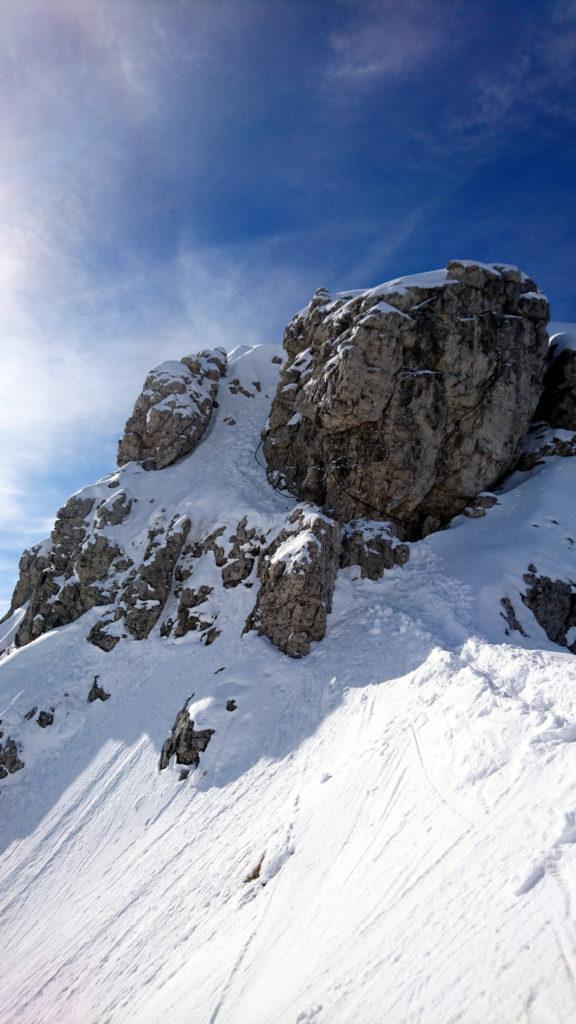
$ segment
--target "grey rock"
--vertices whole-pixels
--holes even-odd
[[[261,583],[255,607],[247,621],[245,630],[254,629],[266,636],[285,653],[293,657],[300,657],[309,653],[311,641],[322,640],[326,629],[326,617],[330,610],[340,552],[340,527],[313,506],[298,506],[288,517],[284,526],[261,556],[257,572]]]
[[[180,597],[177,615],[177,622],[175,632],[175,637],[182,637],[191,630],[202,629],[210,629],[213,624],[212,620],[203,620],[200,616],[190,614],[191,610],[206,602],[213,591],[212,587],[203,585],[196,589],[188,587],[183,588]]]
[[[112,618],[105,617],[104,619],[96,623],[91,629],[87,637],[88,641],[107,653],[112,651],[120,641],[121,637],[115,633],[109,632],[109,628],[113,625],[116,620]]]
[[[36,544],[30,549],[24,550],[19,563],[19,576],[11,600],[10,608],[4,617],[0,619],[0,623],[6,621],[16,610],[24,605],[30,598],[35,589],[39,586],[43,573],[49,565],[49,560],[47,556],[48,544]]]
[[[264,543],[264,538],[255,527],[248,527],[246,515],[238,524],[235,532],[230,539],[232,546],[228,554],[228,560],[222,568],[222,577],[224,588],[236,587],[250,576],[256,559],[260,553],[261,548]]]
[[[118,464],[123,465],[130,461],[140,462],[145,469],[163,469],[193,450],[203,435],[209,423],[214,406],[220,378],[225,372],[227,358],[224,350],[204,351],[195,356],[185,357],[180,361],[169,361],[161,364],[149,373],[126,426],[118,447]]]
[[[94,678],[93,683],[87,697],[87,702],[90,703],[97,700],[106,701],[110,698],[111,694],[107,693],[98,683],[99,676],[97,674]]]
[[[107,526],[114,526],[122,524],[130,513],[132,506],[132,499],[127,495],[125,491],[120,490],[105,501],[98,508],[96,514],[95,528],[101,529]]]
[[[169,766],[171,757],[175,756],[176,764],[198,766],[201,753],[205,751],[215,730],[211,729],[194,730],[194,722],[190,718],[188,711],[189,700],[177,715],[169,737],[165,742],[162,748],[158,769],[162,770]]]
[[[506,596],[501,599],[502,610],[500,613],[507,623],[507,627],[505,631],[508,636],[513,632],[518,632],[525,637],[528,635],[522,626],[518,619],[511,599]]]
[[[576,587],[567,581],[559,579],[554,579],[528,571],[523,577],[528,586],[526,594],[522,596],[522,601],[533,613],[537,621],[551,641],[569,649],[572,653],[576,653],[576,641],[570,643],[567,635],[569,630],[576,626]]]
[[[517,460],[525,434],[540,397],[548,342],[545,328],[549,306],[532,281],[513,268],[452,261],[445,272],[398,281],[371,291],[332,296],[321,290],[287,328],[283,341],[287,356],[262,442],[271,482],[321,506],[340,521],[365,518],[391,521],[400,540],[415,539],[436,529],[465,508],[478,493],[494,486]]]
[[[36,715],[37,709],[38,711],[37,706],[33,706],[26,714],[25,712],[24,719],[27,720],[31,720]]]
[[[50,712],[42,710],[39,714],[37,719],[37,723],[41,728],[45,728],[52,725],[54,721],[54,715],[53,711]]]
[[[142,563],[129,579],[122,595],[121,606],[124,611],[126,624],[132,635],[137,639],[143,639],[148,635],[160,616],[171,589],[174,569],[187,537],[191,524],[189,517],[175,516],[167,527],[152,530],[149,535],[149,543]]]
[[[576,431],[576,349],[570,346],[570,337],[565,334],[556,334],[551,346],[546,374],[544,380],[544,390],[535,416],[545,421],[553,427]]]
[[[12,774],[20,770],[25,767],[25,763],[18,757],[18,744],[10,737],[7,738],[4,744],[0,743],[0,779],[5,778],[8,774]]]
[[[342,543],[340,561],[342,567],[357,565],[361,570],[361,576],[375,581],[381,578],[385,570],[406,564],[410,556],[410,549],[408,545],[398,541],[388,523],[380,523],[368,520],[354,520],[344,526],[342,533]]]

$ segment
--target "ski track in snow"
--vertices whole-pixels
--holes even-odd
[[[0,1017],[2,1024],[447,1024],[570,1024],[576,1018],[576,786],[576,661],[549,642],[518,597],[529,561],[554,579],[575,563],[574,459],[554,459],[527,475],[513,477],[483,520],[456,519],[449,529],[412,546],[411,560],[376,583],[361,580],[355,567],[340,572],[326,638],[298,663],[253,634],[241,638],[242,625],[255,600],[255,587],[222,591],[218,640],[206,648],[193,632],[177,642],[160,638],[157,627],[147,642],[125,641],[108,655],[84,641],[97,611],[1,660],[0,715],[4,732],[21,738],[26,769],[1,782],[0,891],[2,954]],[[233,396],[222,381],[217,417],[194,454],[159,474],[125,468],[120,479],[140,501],[124,526],[138,534],[158,506],[189,515],[200,533],[225,523],[230,533],[243,515],[265,532],[276,528],[294,500],[271,489],[255,453],[275,382],[274,347],[267,346],[233,355],[228,373],[255,394]],[[193,691],[198,725],[217,729],[196,771],[180,784],[176,765],[158,774],[158,755],[178,710]],[[510,596],[528,636],[505,636],[499,598]],[[33,706],[56,708],[54,726],[43,730],[23,716]],[[112,699],[88,705],[85,697],[96,672]],[[238,703],[234,713],[223,710],[231,697]]]

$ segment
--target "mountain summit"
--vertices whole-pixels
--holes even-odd
[[[163,363],[149,373],[118,445],[118,469],[72,496],[58,512],[51,537],[23,553],[10,609],[0,628],[0,816],[3,822],[0,885],[4,941],[0,1004],[5,1022],[256,1024],[403,1024],[569,1022],[574,1008],[576,810],[572,745],[576,737],[576,345],[570,335],[547,332],[549,305],[533,280],[510,265],[452,261],[447,268],[337,295],[321,289],[286,328],[283,351],[270,345],[201,352]]]

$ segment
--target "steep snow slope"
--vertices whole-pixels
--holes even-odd
[[[225,591],[218,610],[219,638],[205,647],[196,632],[177,640],[161,638],[158,625],[147,641],[124,640],[108,655],[85,641],[97,610],[0,661],[1,730],[22,740],[25,768],[2,781],[0,886],[2,947],[0,1018],[8,1024],[159,1024],[449,1024],[564,1024],[576,1013],[576,793],[573,743],[576,739],[576,661],[549,641],[518,597],[529,562],[552,577],[576,575],[575,460],[555,458],[528,474],[515,474],[484,519],[456,518],[449,529],[411,546],[411,560],[376,583],[360,579],[355,568],[340,571],[326,637],[304,661],[291,661],[256,634],[240,635],[256,591],[248,585]],[[224,523],[231,532],[244,514],[264,533],[276,527],[294,501],[270,488],[256,452],[275,380],[274,348],[265,347],[233,353],[229,371],[253,397],[221,387],[217,417],[195,453],[165,471],[145,473],[132,463],[120,471],[118,484],[139,501],[123,527],[137,546],[157,514],[188,514],[198,535]],[[179,783],[179,767],[157,773],[158,755],[178,710],[191,694],[195,726],[216,729],[197,771]],[[510,596],[525,632],[506,636],[500,597]],[[45,730],[23,716],[33,707],[56,710],[54,724]],[[111,697],[107,702],[85,703],[94,673]],[[217,571],[208,558],[195,582],[214,581]],[[7,644],[14,622],[0,626],[0,649]],[[111,494],[105,481],[95,491]]]

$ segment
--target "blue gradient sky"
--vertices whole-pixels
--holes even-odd
[[[517,263],[533,275],[552,301],[554,320],[576,320],[576,200],[576,1],[359,0],[5,0],[0,6],[0,338],[3,382],[0,427],[0,602],[9,597],[21,548],[45,535],[57,506],[72,491],[112,468],[117,438],[149,366],[198,347],[280,340],[283,325],[317,288],[366,287],[400,274],[438,267],[453,257]]]

